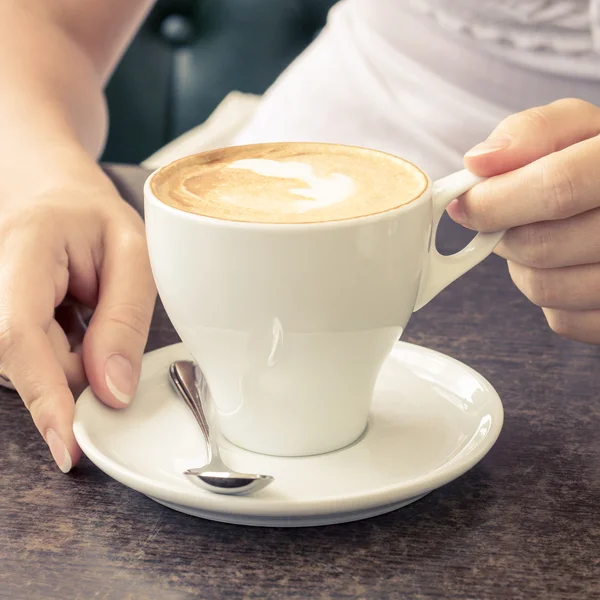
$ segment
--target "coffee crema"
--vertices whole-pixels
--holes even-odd
[[[292,142],[261,144],[224,148],[182,158],[159,170],[152,178],[150,185],[155,196],[165,204],[184,211],[221,220],[262,223],[300,224],[345,220],[372,215],[395,209],[420,197],[427,188],[428,179],[420,169],[407,161],[385,153],[356,147],[330,144]]]

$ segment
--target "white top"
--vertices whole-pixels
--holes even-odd
[[[314,43],[284,73],[266,95],[250,124],[234,139],[234,143],[295,140],[346,143],[386,150],[415,162],[435,178],[461,168],[464,151],[486,138],[495,126],[508,114],[565,97],[578,97],[600,105],[600,53],[593,47],[598,0],[488,0],[342,0],[330,13],[327,26]]]
[[[441,27],[465,37],[478,41],[487,51],[496,53],[503,58],[544,71],[571,76],[600,79],[600,0],[452,0],[410,0],[410,7],[433,20]],[[361,4],[372,13],[373,23],[382,31],[389,29],[384,25],[400,4],[400,0],[363,0]]]

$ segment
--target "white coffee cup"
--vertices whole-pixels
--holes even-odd
[[[306,224],[267,224],[230,221],[197,215],[168,206],[154,195],[148,178],[145,187],[145,218],[151,265],[163,305],[181,339],[206,376],[213,397],[221,431],[229,441],[250,451],[283,456],[311,455],[335,450],[354,442],[366,429],[373,390],[382,365],[414,311],[422,307],[453,281],[491,254],[504,233],[478,234],[462,251],[450,256],[440,256],[435,247],[436,228],[448,204],[481,180],[464,170],[432,183],[429,179],[427,190],[419,198],[388,212],[353,219]]]

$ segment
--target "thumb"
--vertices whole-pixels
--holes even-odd
[[[576,143],[600,134],[600,110],[595,106],[579,99],[563,99],[544,106],[530,109],[510,116],[499,124],[486,141],[477,145],[465,154],[464,163],[466,168],[477,175],[487,177],[501,174],[524,166],[538,159]]]
[[[134,396],[140,374],[142,358],[151,321],[156,296],[156,292],[148,258],[146,242],[142,232],[121,230],[106,236],[104,258],[100,275],[98,303],[83,341],[83,357],[86,373],[91,386],[97,396],[108,405],[117,408],[127,405]]]

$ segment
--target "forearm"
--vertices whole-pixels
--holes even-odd
[[[8,2],[0,5],[0,180],[4,195],[15,187],[22,193],[24,180],[28,186],[52,186],[66,175],[73,175],[83,170],[92,172],[105,140],[108,118],[102,87],[106,74],[101,67],[68,30],[42,10],[32,9],[29,2]]]

